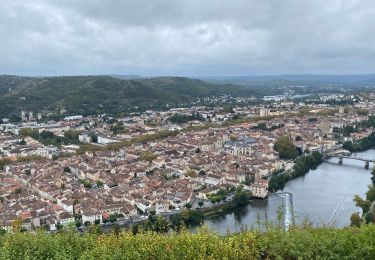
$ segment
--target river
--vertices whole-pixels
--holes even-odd
[[[343,165],[338,165],[338,158],[333,158],[322,163],[316,170],[312,170],[304,176],[287,182],[283,191],[270,195],[268,199],[262,200],[254,200],[248,205],[244,207],[236,209],[224,215],[205,220],[204,224],[219,233],[224,234],[228,231],[235,232],[252,227],[257,228],[259,224],[266,220],[271,221],[277,221],[277,211],[280,206],[283,211],[284,216],[282,221],[286,227],[292,222],[293,212],[297,223],[301,223],[306,217],[316,225],[330,224],[339,227],[350,225],[350,215],[361,210],[354,205],[353,198],[355,194],[364,196],[367,190],[367,186],[371,183],[371,177],[370,173],[373,166],[370,163],[370,170],[365,170],[363,161],[344,159]],[[375,158],[375,150],[367,150],[367,151],[355,154],[362,158],[371,159]]]

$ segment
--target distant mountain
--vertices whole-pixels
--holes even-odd
[[[216,82],[222,82],[239,83],[237,82],[268,81],[282,80],[289,81],[304,81],[302,82],[310,81],[326,83],[345,84],[375,84],[375,74],[351,75],[335,75],[308,74],[304,75],[286,75],[252,76],[235,76],[203,77],[199,79],[206,80]]]
[[[166,107],[168,105],[172,106],[180,104],[185,104],[195,99],[205,97],[217,95],[230,94],[234,96],[250,96],[253,92],[248,87],[225,84],[215,85],[200,80],[177,77],[162,77],[156,78],[123,80],[109,76],[85,76],[63,77],[48,77],[38,78],[11,76],[0,76],[0,118],[4,117],[13,118],[18,117],[21,110],[31,110],[35,113],[43,111],[57,114],[66,109],[66,114],[80,114],[84,115],[105,113],[116,114],[123,112],[131,111],[135,108],[141,110]]]
[[[137,79],[141,79],[142,77],[138,75],[108,75],[114,78],[126,80]]]

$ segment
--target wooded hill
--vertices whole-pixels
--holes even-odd
[[[234,96],[251,96],[253,92],[247,87],[228,84],[222,85],[217,85],[194,79],[175,77],[146,78],[125,80],[108,76],[84,76],[62,77],[46,77],[40,78],[9,76],[0,76],[0,117],[13,118],[20,115],[20,110],[32,110],[35,114],[39,112],[52,112],[58,114],[65,109],[67,115],[76,114],[86,115],[107,113],[115,114],[137,110],[155,109],[187,104],[200,98],[230,94]]]

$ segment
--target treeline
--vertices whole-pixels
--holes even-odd
[[[65,132],[63,137],[54,135],[52,132],[48,131],[43,131],[39,133],[39,131],[38,130],[34,130],[30,128],[25,128],[20,130],[20,135],[24,137],[31,137],[36,140],[45,145],[51,145],[59,147],[59,146],[67,144],[80,144],[79,139],[78,137],[80,133],[80,131],[70,130]]]
[[[18,163],[23,162],[27,162],[39,160],[43,160],[47,159],[37,155],[31,155],[29,156],[18,157],[14,160],[9,159],[11,158],[6,158],[0,159],[0,170],[3,170],[5,166],[6,165]]]
[[[204,121],[204,119],[198,112],[196,113],[191,114],[193,115],[189,115],[177,114],[177,113],[170,117],[169,120],[173,123],[181,124],[196,120],[200,121]]]
[[[353,200],[356,204],[356,206],[361,208],[362,210],[362,216],[358,213],[353,213],[350,218],[352,227],[353,226],[357,226],[358,227],[365,223],[375,223],[375,167],[374,167],[371,173],[371,178],[372,184],[368,186],[368,190],[365,195],[365,198],[361,198],[359,195],[355,195]]]
[[[269,189],[271,192],[275,192],[284,188],[286,182],[292,179],[299,178],[297,177],[304,176],[311,169],[316,169],[316,167],[322,163],[323,159],[322,155],[319,152],[315,151],[309,155],[300,157],[295,160],[295,163],[291,172],[286,172],[278,173],[273,176],[272,177],[269,183]]]
[[[310,225],[305,224],[301,226],[294,226],[288,232],[276,226],[267,228],[264,232],[249,230],[240,233],[221,235],[204,228],[195,233],[185,230],[177,233],[165,234],[153,232],[143,232],[133,235],[131,231],[115,232],[107,234],[102,234],[94,229],[89,233],[80,234],[73,231],[59,231],[55,235],[40,231],[35,234],[17,232],[0,235],[0,259],[139,259],[276,259],[375,259],[375,225],[370,224],[359,227],[350,227],[343,229],[337,229],[328,227],[314,228]]]
[[[183,209],[180,213],[174,214],[170,216],[169,221],[164,217],[160,216],[156,216],[153,212],[150,213],[148,219],[143,224],[139,225],[132,225],[132,231],[134,235],[140,232],[151,231],[165,233],[169,232],[171,229],[174,230],[179,231],[185,227],[189,227],[193,225],[200,225],[204,219],[204,216],[202,212],[197,210],[191,210],[189,204],[187,204],[189,209]]]
[[[257,125],[252,127],[252,129],[256,130],[271,131],[284,127],[284,124],[273,125],[269,127],[268,127],[266,123],[260,123]]]
[[[201,208],[193,210],[190,203],[186,204],[184,209],[180,212],[172,215],[168,219],[162,216],[156,216],[155,211],[151,211],[148,216],[148,219],[142,223],[132,225],[132,230],[133,234],[137,234],[138,232],[145,231],[163,232],[165,233],[174,230],[178,231],[186,227],[196,226],[202,224],[204,219],[216,213],[230,210],[239,207],[243,206],[248,204],[251,197],[251,192],[244,190],[242,185],[232,189],[225,192],[223,190],[221,193],[226,195],[230,193],[234,195],[232,200],[223,204],[213,207],[203,209]],[[203,202],[198,203],[199,207],[203,206]]]
[[[348,141],[343,144],[343,148],[351,152],[358,152],[368,150],[368,149],[375,148],[375,133],[371,133],[369,136],[364,138],[360,140],[356,143],[354,143],[350,141]]]
[[[119,149],[127,147],[133,144],[140,143],[145,144],[149,142],[157,140],[166,138],[171,136],[175,136],[180,132],[178,131],[168,131],[165,130],[161,131],[156,132],[158,133],[152,134],[147,134],[135,137],[130,140],[120,142],[106,145],[107,146],[103,146],[88,144],[82,144],[78,150],[77,151],[78,155],[86,152],[87,151],[96,152],[94,151],[115,150],[119,150]]]

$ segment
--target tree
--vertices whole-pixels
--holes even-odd
[[[198,204],[199,208],[203,208],[201,207],[205,204],[204,203],[203,201],[199,201]]]
[[[184,206],[189,210],[193,207],[192,206],[191,203],[188,203]]]
[[[366,193],[366,200],[371,202],[375,201],[375,186],[373,185],[369,185],[368,187],[368,191]]]
[[[76,221],[76,223],[75,223],[77,228],[80,228],[82,226],[82,222],[80,221]]]
[[[19,217],[15,219],[11,224],[12,230],[15,231],[21,231],[23,222],[22,218]]]
[[[356,204],[356,206],[361,208],[363,213],[368,212],[370,207],[370,202],[368,201],[363,200],[359,195],[355,195],[353,200]]]
[[[365,219],[366,223],[373,223],[375,219],[374,213],[372,212],[367,212],[365,215]]]
[[[289,159],[293,159],[297,158],[298,154],[297,148],[296,147],[293,143],[290,137],[286,136],[281,136],[283,137],[278,138],[274,146],[274,148],[279,154],[280,159],[284,159],[288,160]]]
[[[71,173],[71,170],[69,166],[65,166],[63,170],[64,173]]]
[[[349,225],[359,227],[361,226],[361,219],[359,215],[359,213],[353,213],[350,218],[350,220],[351,224]]]
[[[33,137],[34,133],[34,131],[30,128],[24,128],[20,130],[19,134],[24,137]]]
[[[154,155],[152,152],[146,151],[144,152],[140,155],[140,159],[146,161],[148,161],[150,163],[155,159],[157,158],[157,155]]]
[[[371,175],[372,184],[375,185],[375,166],[372,170],[371,174],[372,176]]]
[[[0,229],[0,237],[6,234],[7,232],[7,231],[1,228]]]
[[[231,141],[234,142],[238,140],[238,137],[234,135],[231,135],[230,138]]]
[[[248,204],[248,202],[250,198],[250,193],[243,190],[243,186],[239,186],[236,190],[235,194],[233,198],[233,202],[234,202],[236,206],[242,206]]]
[[[114,223],[117,221],[118,217],[116,214],[111,214],[109,217],[109,222]]]
[[[96,185],[99,189],[100,188],[104,186],[104,183],[101,181],[100,180],[96,181]]]
[[[169,224],[167,220],[163,217],[157,217],[154,224],[153,229],[153,231],[157,232],[161,232],[166,233],[169,231]]]
[[[57,223],[56,226],[57,230],[61,230],[63,227],[63,225],[59,223]]]

